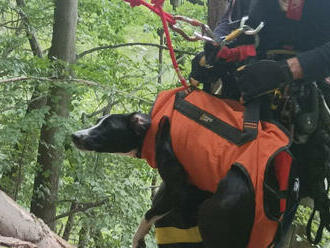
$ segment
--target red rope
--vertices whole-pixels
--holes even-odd
[[[180,70],[176,60],[175,53],[173,48],[167,23],[165,14],[162,8],[160,7],[159,9],[164,31],[166,37],[167,43],[173,66],[177,74],[182,85],[186,88],[188,87],[186,80],[183,77]]]
[[[172,62],[174,68],[177,74],[182,85],[186,88],[188,87],[187,83],[183,76],[182,75],[176,60],[175,53],[172,44],[169,31],[168,28],[168,23],[171,25],[175,25],[176,21],[172,15],[164,11],[163,10],[163,4],[165,0],[151,0],[152,5],[148,3],[143,0],[123,0],[129,3],[130,3],[131,8],[132,7],[143,5],[145,6],[155,13],[159,16],[160,16],[162,22],[165,35],[166,36],[167,44]]]

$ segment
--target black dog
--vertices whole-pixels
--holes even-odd
[[[242,248],[247,247],[248,242],[253,223],[255,210],[254,194],[250,189],[248,179],[239,169],[232,167],[224,178],[219,182],[217,192],[201,204],[198,215],[198,223],[203,241],[203,245],[208,248]],[[170,129],[170,124],[167,118],[163,118],[160,123],[159,130],[156,137],[156,160],[159,172],[164,182],[163,188],[157,196],[157,201],[154,201],[152,208],[147,212],[136,233],[133,240],[133,248],[143,247],[144,237],[149,231],[151,225],[174,209],[185,209],[187,194],[190,186],[188,182],[186,173],[174,154],[169,133]],[[138,156],[141,147],[147,130],[150,126],[150,118],[148,115],[137,113],[131,114],[117,114],[105,116],[94,127],[76,132],[72,136],[73,142],[80,149],[99,152],[116,153],[129,153],[134,156]],[[188,213],[181,211],[183,216]]]

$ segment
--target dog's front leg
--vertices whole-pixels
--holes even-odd
[[[170,132],[170,125],[169,118],[165,116],[161,120],[159,124],[159,128],[158,132],[156,136],[156,160],[159,173],[164,183],[164,188],[162,197],[158,201],[154,201],[155,209],[156,214],[162,214],[176,208],[182,209],[186,199],[186,195],[188,186],[188,178],[183,166],[180,163],[176,157],[172,147],[172,144]]]
[[[165,216],[170,211],[163,213],[165,214],[160,214],[160,212],[167,211],[165,210],[170,208],[170,206],[168,206],[169,199],[167,198],[168,194],[164,192],[166,191],[165,183],[163,182],[160,186],[154,197],[153,196],[152,206],[147,212],[144,217],[140,223],[138,228],[134,236],[133,241],[132,247],[135,248],[144,248],[146,247],[145,243],[144,238],[149,232],[153,224],[158,220]]]
[[[172,208],[172,201],[171,196],[168,192],[168,191],[164,182],[160,185],[160,186],[154,197],[152,202],[152,206],[146,213],[144,217],[140,223],[138,228],[134,236],[133,241],[132,247],[135,248],[143,248],[147,246],[145,246],[144,237],[147,235],[151,228],[154,223],[158,220],[162,218],[169,213]]]
[[[182,166],[176,158],[172,148],[170,134],[170,126],[169,121],[165,116],[161,121],[156,138],[156,160],[159,172],[163,182],[160,188],[154,198],[152,206],[145,215],[145,217],[140,224],[133,240],[133,248],[140,248],[144,241],[144,237],[149,231],[152,225],[167,214],[174,208],[181,208],[185,199],[186,189],[188,185],[187,182],[187,176]]]
[[[164,217],[167,213],[164,214],[159,216],[155,216],[148,220],[146,218],[142,219],[136,232],[133,239],[132,248],[145,248],[146,246],[144,239],[144,238],[149,232],[153,224],[158,220]]]

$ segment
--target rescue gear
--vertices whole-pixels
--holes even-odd
[[[197,219],[199,207],[205,200],[212,196],[211,192],[202,191],[195,186],[191,185],[185,188],[185,193],[186,197],[182,207],[173,209],[166,215],[155,223],[155,237],[159,248],[174,247],[186,247],[203,248],[202,240],[197,224],[198,220]],[[161,196],[164,189],[161,185],[159,190],[153,199],[153,203],[157,201],[157,197]]]
[[[201,52],[195,56],[191,63],[191,72],[189,76],[190,82],[192,84],[191,79],[196,80],[199,82],[197,83],[202,83],[204,88],[202,88],[208,92],[210,91],[206,90],[211,84],[216,82],[219,78],[223,77],[231,70],[233,70],[229,64],[224,61],[218,61],[215,65],[211,67],[207,67],[205,66],[205,62],[203,62],[203,58],[205,58],[204,53],[205,52]]]
[[[256,55],[256,50],[254,45],[243,45],[233,48],[224,47],[218,52],[217,57],[217,58],[221,58],[226,60],[226,62],[240,62],[245,60],[250,57],[255,57]]]
[[[293,76],[287,63],[284,61],[279,62],[270,60],[261,60],[255,63],[247,65],[241,70],[237,70],[237,85],[241,92],[244,99],[244,102],[248,102],[254,98],[258,97],[267,93],[271,92],[287,83],[293,81]]]
[[[212,42],[206,42],[204,48],[205,55],[207,64],[212,66],[216,64],[218,60],[224,59],[227,62],[239,62],[244,60],[250,57],[256,57],[256,48],[258,45],[258,37],[257,35],[263,27],[264,23],[262,21],[256,29],[254,29],[249,26],[245,24],[249,17],[245,16],[240,21],[240,26],[232,31],[232,32],[225,36],[221,40],[216,43]]]
[[[236,166],[241,169],[250,180],[251,188],[255,194],[256,207],[254,224],[252,229],[248,248],[265,248],[272,244],[279,225],[280,216],[275,216],[270,213],[265,200],[265,195],[272,194],[279,198],[287,197],[287,193],[281,193],[272,187],[264,180],[273,164],[273,158],[281,152],[286,152],[291,142],[284,130],[274,123],[259,120],[259,110],[256,102],[252,103],[245,107],[236,101],[218,98],[196,89],[188,94],[178,88],[160,93],[153,107],[151,114],[152,124],[147,132],[142,149],[142,158],[146,159],[150,166],[157,168],[155,157],[155,139],[159,122],[163,116],[167,116],[171,123],[171,136],[174,153],[186,171],[190,182],[202,190],[215,192],[218,184],[232,166]],[[287,191],[288,175],[281,182],[281,190]],[[284,164],[290,167],[291,160]]]

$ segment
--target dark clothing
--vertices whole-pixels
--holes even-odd
[[[282,11],[277,0],[252,0],[254,3],[254,7],[250,8],[250,0],[236,0],[229,4],[226,14],[220,23],[215,29],[215,33],[218,39],[224,36],[239,25],[238,21],[234,26],[231,22],[237,20],[246,15],[249,15],[248,25],[255,27],[262,21],[265,23],[265,27],[259,32],[260,42],[257,48],[257,54],[259,59],[264,59],[268,50],[277,49],[291,49],[298,52],[297,56],[303,69],[305,79],[310,80],[316,80],[324,78],[330,75],[330,0],[305,0],[305,3],[301,20],[297,21],[286,18],[286,12]]]
[[[259,44],[257,48],[257,59],[266,59],[267,51],[271,50],[280,49],[293,50],[297,52],[297,57],[303,69],[304,81],[309,82],[316,81],[320,81],[330,75],[330,0],[305,0],[304,6],[301,19],[298,21],[287,18],[286,13],[281,8],[278,0],[229,0],[227,12],[215,30],[217,41],[221,39],[239,26],[239,20],[244,16],[249,16],[248,25],[254,28],[258,26],[262,20],[265,24],[264,28],[259,32]],[[321,192],[319,185],[324,181],[325,173],[325,165],[329,162],[329,158],[321,155],[329,153],[322,151],[329,147],[321,139],[314,143],[316,133],[304,144],[293,143],[292,153],[296,156],[301,180],[301,197],[304,197],[303,192],[306,188],[311,189],[315,189],[315,192]],[[306,114],[313,114],[318,116],[319,112],[311,109],[313,99],[318,97],[308,97],[301,96],[302,105],[299,101],[300,113],[295,113],[294,117],[295,123],[295,134],[296,141],[299,134],[299,124],[306,123],[301,117]],[[283,233],[287,232],[296,211],[297,205],[285,213],[283,220]],[[312,118],[319,120],[318,129],[323,133],[324,125],[322,117]],[[318,205],[320,196],[319,198],[314,192],[307,194],[311,196]],[[312,83],[305,86],[298,85],[306,90],[306,88],[312,88]],[[330,90],[325,91],[322,87],[323,94],[328,97]],[[320,172],[323,176],[313,175],[311,171]],[[319,166],[315,167],[315,161],[318,161]],[[282,247],[280,243],[276,248]],[[319,107],[319,103],[313,104]],[[320,226],[320,230],[324,228],[324,226]],[[264,104],[266,107],[269,113],[269,108]],[[329,205],[324,208],[328,209]]]

